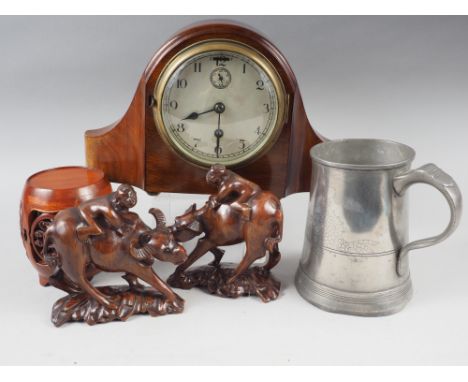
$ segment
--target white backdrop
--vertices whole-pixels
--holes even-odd
[[[283,282],[282,294],[277,301],[265,305],[255,298],[231,300],[210,296],[198,290],[177,291],[187,301],[184,314],[154,318],[139,316],[124,323],[114,323],[90,327],[80,324],[70,324],[57,329],[50,322],[51,306],[64,294],[56,289],[40,287],[22,246],[18,226],[18,207],[24,180],[33,173],[51,167],[84,163],[83,132],[108,125],[122,116],[129,104],[140,76],[151,56],[178,29],[204,17],[1,17],[0,22],[0,107],[2,191],[1,195],[2,235],[1,339],[0,363],[11,364],[467,364],[468,318],[468,286],[467,225],[463,219],[457,232],[443,244],[411,253],[411,268],[415,294],[406,309],[393,316],[378,318],[351,317],[324,312],[305,302],[295,290],[293,279],[302,247],[308,194],[295,194],[282,200],[285,213],[284,238],[280,248],[284,257],[274,273]],[[309,119],[319,133],[329,138],[362,137],[386,138],[406,143],[417,150],[415,167],[432,161],[454,176],[463,191],[467,189],[468,52],[466,48],[468,33],[467,17],[247,17],[235,18],[254,27],[268,36],[287,57],[298,78]],[[448,209],[442,197],[429,187],[417,186],[411,190],[411,239],[441,232],[448,220]],[[137,211],[152,225],[147,209],[157,205],[172,219],[193,202],[203,202],[206,196],[165,194],[154,198],[140,191]],[[172,265],[159,263],[154,267],[164,278],[174,270]],[[242,247],[230,247],[227,260],[240,261]],[[118,276],[98,276],[99,283],[117,281]]]

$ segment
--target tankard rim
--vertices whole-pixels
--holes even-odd
[[[415,150],[406,144],[390,140],[383,139],[361,138],[348,138],[346,139],[330,140],[317,144],[310,150],[310,154],[312,161],[329,167],[356,170],[381,170],[402,167],[411,163],[415,157]],[[372,159],[366,158],[366,155],[371,157]],[[355,158],[351,159],[352,155]]]

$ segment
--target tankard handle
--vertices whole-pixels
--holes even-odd
[[[403,246],[400,250],[397,261],[397,272],[399,276],[405,275],[407,271],[406,267],[407,261],[404,261],[408,255],[409,250],[422,248],[436,244],[444,240],[450,236],[458,226],[461,217],[462,207],[462,196],[459,188],[451,176],[446,173],[434,164],[430,163],[395,177],[393,181],[394,189],[399,196],[403,196],[407,188],[412,185],[418,183],[425,183],[433,186],[443,194],[449,204],[451,215],[449,224],[441,234],[424,239],[413,241]]]

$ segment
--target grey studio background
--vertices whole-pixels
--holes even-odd
[[[443,244],[412,252],[410,257],[415,296],[406,309],[396,315],[380,318],[365,318],[328,314],[308,304],[297,293],[292,282],[302,247],[308,193],[298,194],[284,198],[285,228],[281,250],[284,258],[274,273],[284,282],[280,299],[267,305],[254,298],[231,300],[210,296],[196,290],[177,292],[187,300],[184,314],[155,318],[138,316],[126,322],[94,326],[72,324],[56,329],[49,320],[53,303],[64,294],[56,289],[39,287],[36,274],[25,255],[18,228],[18,208],[24,181],[31,173],[56,166],[84,164],[83,131],[105,126],[122,117],[129,105],[141,75],[152,54],[174,33],[188,24],[215,17],[1,17],[0,22],[0,42],[1,214],[1,261],[0,364],[468,364],[468,345],[468,245],[466,215],[456,233]],[[388,138],[406,143],[417,150],[415,167],[432,161],[455,177],[465,195],[468,188],[468,125],[468,18],[460,17],[255,17],[232,17],[261,31],[283,52],[296,74],[310,121],[319,133],[329,138],[360,137]],[[430,187],[416,186],[411,191],[411,238],[419,238],[440,232],[448,221],[448,209],[442,197]],[[137,211],[150,224],[149,206],[161,207],[170,220],[193,202],[202,202],[205,196],[165,194],[153,198],[140,191]],[[154,268],[165,278],[174,269],[171,265],[158,262]],[[228,259],[239,262],[241,248],[229,248]],[[99,276],[97,282],[119,281],[117,276]]]

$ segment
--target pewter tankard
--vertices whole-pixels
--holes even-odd
[[[366,139],[348,139],[321,143],[311,148],[312,166],[311,192],[302,258],[296,276],[296,287],[304,298],[320,308],[333,312],[367,316],[377,316],[391,314],[401,310],[411,297],[412,289],[408,263],[408,254],[410,250],[433,245],[447,238],[456,228],[460,220],[462,201],[460,190],[452,178],[432,163],[413,170],[409,169],[416,153],[413,149],[403,144],[390,141]],[[409,186],[416,183],[426,183],[433,186],[443,194],[448,202],[451,212],[450,224],[440,235],[408,243],[408,211],[406,191]]]

